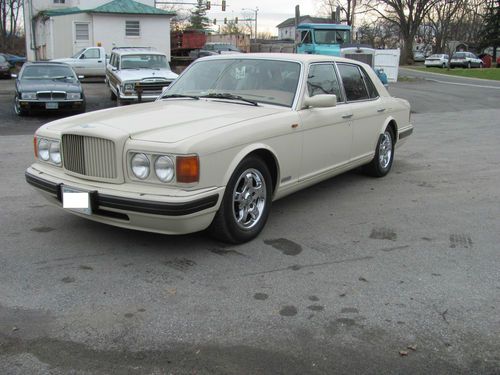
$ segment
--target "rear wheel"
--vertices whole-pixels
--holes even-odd
[[[470,69],[471,69],[471,64],[470,60],[467,64],[467,68]]]
[[[388,174],[391,168],[393,163],[394,153],[394,141],[395,137],[391,128],[387,127],[384,132],[384,133],[380,135],[376,148],[375,155],[372,161],[364,167],[366,173],[372,176],[377,177],[382,177]]]
[[[221,205],[209,229],[212,236],[221,241],[231,243],[241,243],[249,241],[256,237],[262,230],[268,218],[272,199],[272,179],[267,165],[259,157],[251,156],[244,159],[238,166],[231,177],[227,185]]]
[[[442,66],[443,69],[446,68],[446,63],[443,63]]]

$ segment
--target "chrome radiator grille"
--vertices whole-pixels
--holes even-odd
[[[117,172],[115,146],[114,142],[105,139],[93,137],[76,135],[62,135],[63,160],[64,166],[67,170],[86,176],[112,179],[117,178]]]

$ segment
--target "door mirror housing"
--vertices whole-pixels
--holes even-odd
[[[309,108],[318,108],[335,107],[337,104],[337,99],[336,95],[331,94],[320,94],[312,97],[306,97],[304,100],[304,107]]]

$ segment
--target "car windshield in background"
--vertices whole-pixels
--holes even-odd
[[[0,55],[0,63],[5,63],[7,61],[4,56]]]
[[[31,65],[24,68],[21,78],[22,79],[36,80],[37,79],[41,80],[46,79],[76,79],[75,75],[72,69],[67,66],[45,65]]]
[[[258,59],[230,59],[226,60],[216,59],[218,60],[199,61],[194,64],[181,76],[177,80],[165,94],[169,96],[179,95],[200,96],[215,94],[230,94],[257,102],[291,107],[293,103],[298,84],[301,67],[299,63]]]
[[[457,58],[462,59],[466,57],[466,54],[464,53],[457,53],[453,54],[452,58]]]
[[[343,44],[349,42],[349,31],[345,30],[315,30],[315,44]]]
[[[122,56],[121,61],[121,69],[168,69],[169,67],[165,55],[150,54],[152,55],[142,54],[136,55],[126,55]]]
[[[446,56],[439,54],[433,54],[435,55],[431,55],[431,56],[427,58],[432,59],[439,59],[443,57],[446,58]]]

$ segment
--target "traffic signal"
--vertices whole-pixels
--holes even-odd
[[[222,11],[225,11],[226,9],[226,0],[222,0]]]
[[[210,10],[211,8],[211,2],[210,1],[206,1],[206,10]]]
[[[239,23],[238,22],[238,17],[235,17],[235,24]]]
[[[224,24],[227,24],[227,19],[225,16],[224,20]]]

